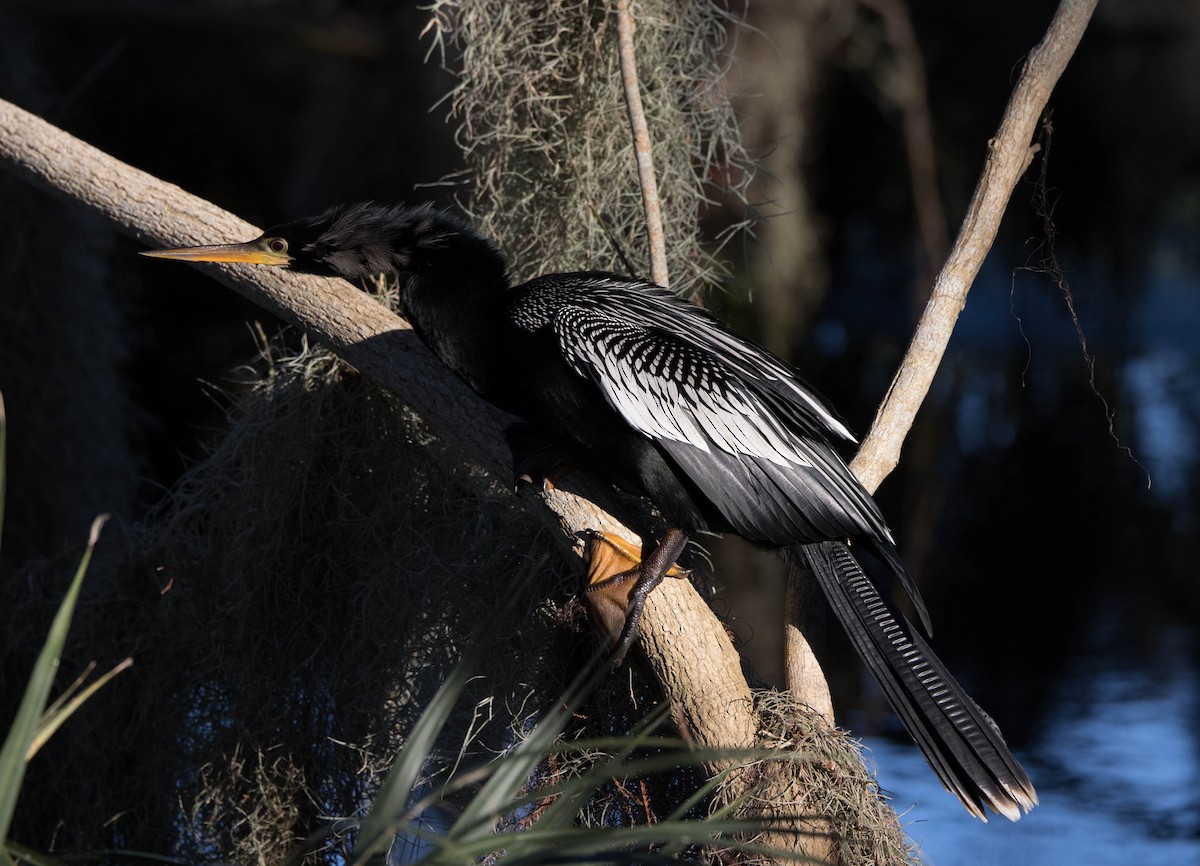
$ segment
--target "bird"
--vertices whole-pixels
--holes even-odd
[[[614,657],[620,658],[633,640],[644,601],[666,574],[683,574],[675,562],[697,532],[732,533],[808,566],[862,661],[942,783],[972,815],[986,821],[989,810],[1015,821],[1039,803],[1035,788],[992,718],[976,704],[871,574],[885,569],[909,596],[925,634],[931,634],[930,616],[877,503],[850,470],[837,449],[856,439],[832,406],[790,364],[731,329],[708,311],[647,280],[600,270],[546,274],[515,285],[499,246],[456,213],[431,206],[357,202],[274,226],[248,242],[143,251],[143,255],[180,261],[253,263],[360,282],[384,275],[398,279],[400,309],[432,354],[484,399],[522,420],[507,433],[516,471],[531,480],[565,464],[584,467],[617,487],[649,500],[667,527],[645,556],[613,536],[593,536],[593,562],[618,562],[598,567],[587,590],[611,596],[600,608],[617,619]]]

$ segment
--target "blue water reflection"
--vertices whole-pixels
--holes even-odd
[[[1113,866],[1200,863],[1200,703],[1194,634],[1181,630],[1164,636],[1155,653],[1136,667],[1093,656],[1064,680],[1042,736],[1020,756],[1038,787],[1041,805],[1016,824],[994,817],[987,825],[969,818],[954,799],[942,790],[915,747],[876,738],[865,739],[880,782],[890,794],[912,839],[919,844],[929,866],[953,864],[1043,866],[1070,864]]]

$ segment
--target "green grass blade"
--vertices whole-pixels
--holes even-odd
[[[429,802],[429,797],[413,803],[413,794],[420,781],[430,755],[435,750],[439,736],[464,689],[478,667],[485,649],[489,644],[487,637],[491,630],[503,628],[505,623],[512,621],[511,610],[521,603],[520,594],[512,594],[479,640],[462,656],[430,703],[424,710],[394,761],[360,829],[349,863],[354,866],[385,855],[399,831],[414,832],[414,818]],[[545,567],[545,557],[529,566],[534,572]]]
[[[509,866],[533,866],[537,864],[594,863],[679,862],[673,854],[650,850],[650,846],[661,846],[667,843],[704,844],[720,839],[725,846],[737,848],[741,845],[735,837],[762,831],[762,822],[754,820],[709,819],[694,821],[674,821],[617,828],[568,826],[542,828],[539,823],[525,830],[475,838],[459,842],[446,838],[429,840],[438,850],[419,862],[425,866],[436,866],[476,862],[499,850],[504,850],[503,862]]]
[[[101,515],[93,522],[87,546],[70,587],[52,623],[45,643],[36,661],[10,731],[0,750],[0,839],[6,841],[26,768],[26,755],[34,738],[56,674],[74,610],[92,553],[107,515]]]
[[[428,706],[422,713],[391,768],[362,826],[351,857],[351,863],[361,863],[385,853],[406,815],[410,798],[419,780],[428,755],[433,751],[438,736],[474,670],[476,652],[464,656],[454,668]]]
[[[9,840],[3,845],[6,855],[23,863],[27,863],[33,866],[64,866],[63,862],[49,855],[24,846]]]
[[[511,810],[513,802],[538,762],[546,755],[554,751],[556,742],[575,709],[607,673],[606,654],[598,654],[577,676],[561,698],[546,712],[530,734],[516,748],[496,761],[494,773],[465,808],[448,834],[448,840],[464,842],[493,834],[497,818]]]
[[[91,661],[85,666],[84,670],[73,683],[63,689],[56,699],[44,709],[41,723],[43,724],[69,702],[72,697],[96,668],[96,661]]]
[[[26,761],[31,760],[37,752],[54,734],[61,726],[87,700],[119,673],[133,665],[133,658],[126,658],[112,669],[100,677],[94,682],[65,701],[58,701],[43,715],[26,755]]]
[[[434,698],[425,709],[396,758],[360,829],[349,863],[354,866],[378,859],[387,852],[399,832],[412,836],[424,836],[415,819],[458,783],[460,779],[450,780],[449,786],[414,801],[413,797],[431,754],[461,694],[477,667],[488,640],[483,637],[456,665]],[[455,848],[463,837],[485,833],[491,834],[496,817],[484,803],[492,805],[510,803],[526,777],[502,758],[469,774],[485,795],[482,802],[474,796],[466,816],[461,814],[448,835],[438,837],[434,843],[443,848]],[[597,681],[604,671],[598,670],[590,677],[581,677],[562,700],[573,706]],[[559,731],[569,717],[569,711],[561,705],[545,715],[556,718]],[[490,628],[502,628],[512,619],[500,611]],[[535,754],[532,764],[523,754],[518,761],[531,770],[537,759]],[[506,604],[515,606],[522,602],[515,593]],[[531,571],[544,567],[545,559],[531,566]],[[557,737],[557,730],[548,734],[547,745]]]
[[[638,749],[648,745],[657,739],[653,733],[670,715],[670,703],[664,701],[641,721],[636,729],[627,736],[615,739],[615,752],[599,765],[591,768],[572,781],[556,799],[541,814],[538,824],[552,827],[572,823],[583,805],[599,787],[615,776],[637,774],[636,770],[629,768],[630,756]],[[669,766],[674,766],[681,762],[678,753],[671,757]]]

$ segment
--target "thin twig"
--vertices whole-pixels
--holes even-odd
[[[498,478],[511,479],[511,461],[501,431],[513,419],[481,401],[427,350],[404,320],[346,281],[248,265],[198,264],[201,271],[317,339],[367,377],[401,397],[450,444]],[[96,217],[122,233],[153,246],[184,246],[255,237],[260,230],[209,202],[124,163],[10,103],[0,99],[0,168]],[[740,668],[740,660],[722,624],[688,580],[666,580],[648,599],[642,622],[642,651],[697,747],[742,748],[753,745],[756,726],[750,691]],[[597,504],[612,498],[610,490],[579,471],[541,497],[548,508],[530,507],[531,519],[548,517],[572,536],[589,529],[618,533],[639,544],[637,535]],[[513,501],[518,508],[529,494]]]
[[[653,162],[650,137],[639,89],[633,38],[636,27],[630,8],[629,0],[619,0],[616,12],[619,55],[626,103],[632,134],[646,219],[651,261],[651,279],[665,288],[669,283],[664,232],[658,191]]]

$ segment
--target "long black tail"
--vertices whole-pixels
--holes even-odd
[[[882,596],[844,543],[833,541],[786,548],[785,557],[797,557],[813,571],[838,618],[892,706],[946,788],[957,797],[972,814],[986,821],[985,806],[1014,821],[1037,804],[1037,795],[1027,775],[1005,743],[998,728],[988,715],[970,698],[910,623]]]

